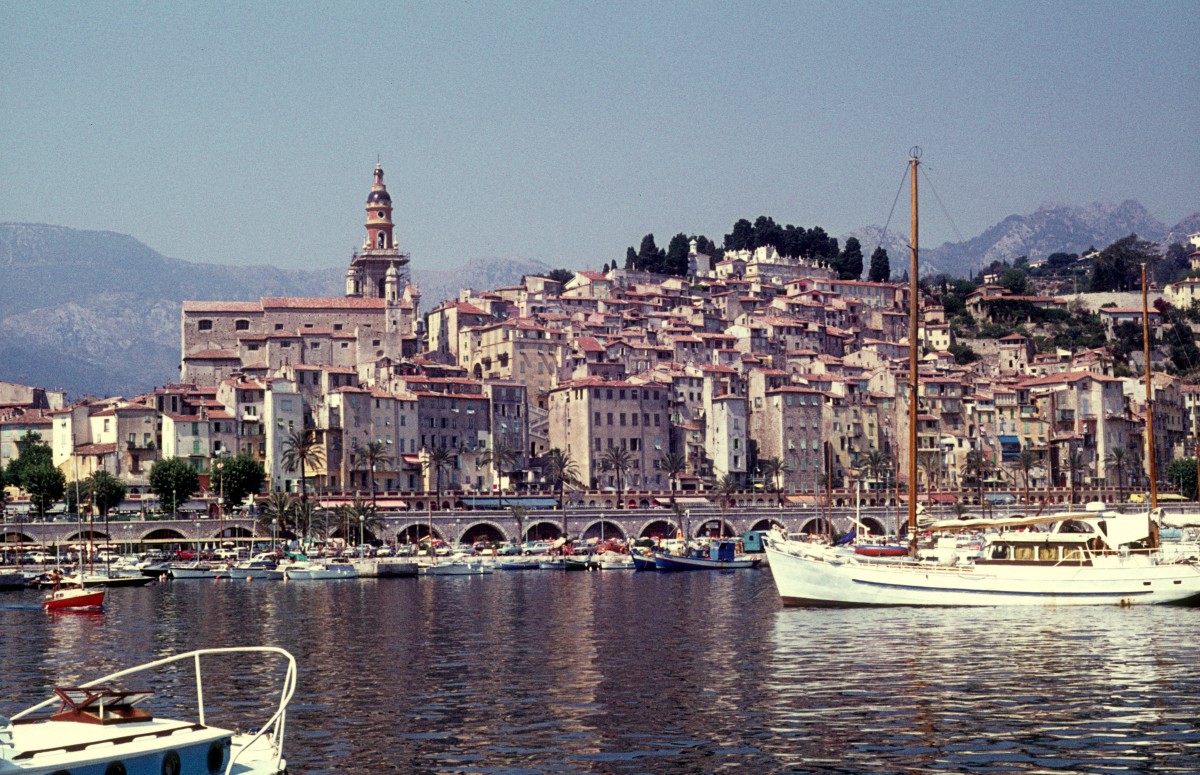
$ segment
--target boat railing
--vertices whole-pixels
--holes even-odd
[[[154,670],[174,663],[192,660],[194,665],[196,688],[198,721],[202,725],[206,725],[201,658],[208,656],[255,653],[280,655],[285,658],[287,663],[278,706],[272,715],[245,744],[240,746],[232,756],[224,773],[230,774],[241,753],[249,749],[254,743],[268,735],[272,736],[274,761],[278,765],[282,760],[283,741],[286,730],[287,707],[295,692],[297,677],[295,658],[286,649],[270,646],[246,646],[202,649],[187,652],[122,670],[78,685],[82,688],[108,683],[127,676]],[[46,700],[13,715],[11,721],[20,720],[61,700],[56,694]]]

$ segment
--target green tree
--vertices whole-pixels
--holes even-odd
[[[1129,291],[1140,289],[1140,266],[1144,263],[1151,267],[1159,256],[1156,245],[1151,242],[1139,240],[1134,233],[1113,243],[1099,253],[1095,260],[1090,281],[1090,291],[1095,292]]]
[[[686,456],[681,453],[667,453],[660,458],[659,467],[668,477],[670,488],[670,505],[673,510],[676,503],[676,492],[679,478],[687,472],[688,466]]]
[[[767,480],[769,490],[776,493],[778,506],[782,508],[782,480],[788,469],[787,464],[779,457],[773,456],[759,462],[760,474]]]
[[[272,492],[260,507],[257,525],[260,531],[268,535],[274,534],[277,536],[284,533],[290,533],[294,535],[300,532],[296,522],[297,512],[300,502],[296,496],[285,492]]]
[[[553,269],[547,274],[547,278],[563,284],[564,285],[573,279],[575,275],[575,271],[565,268]]]
[[[1070,478],[1069,503],[1075,503],[1076,492],[1081,480],[1082,473],[1086,468],[1086,463],[1084,457],[1084,453],[1082,449],[1075,449],[1069,451],[1066,464]]]
[[[1168,344],[1169,354],[1176,369],[1182,373],[1188,373],[1200,367],[1200,352],[1195,343],[1194,336],[1189,326],[1182,322],[1178,322],[1164,331],[1163,338],[1164,342]]]
[[[543,475],[558,494],[558,507],[565,510],[564,497],[564,489],[566,485],[575,486],[580,485],[580,474],[578,465],[567,452],[555,447],[548,451],[543,461]]]
[[[1169,463],[1166,474],[1167,481],[1178,488],[1182,496],[1189,499],[1198,499],[1197,486],[1197,459],[1192,456],[1187,458],[1176,458]]]
[[[117,478],[107,471],[102,470],[94,473],[91,478],[89,491],[93,506],[101,516],[106,516],[125,499],[127,492],[127,486]]]
[[[876,248],[871,257],[868,278],[869,282],[889,282],[891,273],[889,257],[886,249],[881,246]]]
[[[394,456],[390,454],[386,443],[380,440],[374,440],[369,442],[364,446],[356,444],[352,451],[352,457],[356,469],[369,471],[370,475],[370,491],[372,508],[377,507],[376,492],[376,473],[379,466],[392,466],[395,462]]]
[[[981,507],[985,506],[983,495],[984,485],[988,475],[992,472],[994,467],[990,457],[984,450],[969,450],[966,456],[962,470],[962,474],[964,483],[970,482],[976,485],[978,496],[978,501]]]
[[[714,492],[717,497],[718,504],[722,517],[723,524],[727,514],[729,503],[739,489],[737,481],[733,476],[726,474],[716,479],[713,488]]]
[[[1027,295],[1028,289],[1028,279],[1026,273],[1020,269],[1010,268],[1003,273],[998,284],[1007,289],[1011,294],[1019,296]]]
[[[266,480],[266,474],[262,463],[244,452],[234,457],[222,460],[213,466],[211,477],[211,488],[223,494],[224,507],[228,509],[242,504],[248,496],[256,494],[260,492]]]
[[[654,236],[651,232],[643,237],[637,255],[638,268],[643,271],[659,273],[663,272],[663,267],[665,260],[665,252],[656,246]]]
[[[513,471],[517,469],[522,459],[522,450],[508,443],[502,438],[495,438],[491,448],[483,451],[479,458],[479,464],[486,466],[493,466],[496,470],[500,487],[500,508],[504,508],[503,498],[506,487],[504,480],[510,478]]]
[[[9,462],[7,470],[7,480],[9,484],[24,488],[24,470],[46,465],[53,466],[53,455],[50,446],[42,440],[39,433],[32,431],[28,431],[16,441],[17,457]]]
[[[286,470],[293,472],[299,469],[301,481],[300,496],[302,500],[307,498],[306,473],[307,469],[320,467],[324,461],[324,452],[323,448],[316,438],[315,432],[310,429],[301,429],[292,431],[282,445],[282,453],[281,461]]]
[[[528,513],[526,507],[519,505],[512,505],[509,510],[512,517],[516,523],[517,527],[517,532],[516,543],[519,545],[525,542],[524,522]]]
[[[968,345],[964,343],[956,343],[951,345],[949,351],[954,357],[956,365],[967,365],[981,360],[981,356],[972,348]]]
[[[613,446],[605,450],[600,457],[601,464],[605,470],[614,471],[617,495],[617,509],[623,509],[624,477],[633,464],[634,456],[629,450],[618,446]]]
[[[440,504],[443,488],[443,475],[453,468],[457,461],[457,452],[441,445],[430,450],[422,462],[423,472],[433,471],[435,478],[436,501]],[[431,501],[429,511],[435,510],[433,501]]]
[[[688,258],[690,250],[690,240],[688,236],[682,233],[678,233],[671,238],[665,256],[663,268],[664,273],[681,277],[687,275],[688,265]]]
[[[1029,493],[1032,470],[1039,460],[1036,455],[1032,450],[1026,449],[1021,451],[1015,463],[1014,468],[1021,474],[1024,493],[1024,501],[1027,511],[1030,505],[1030,500]]]
[[[199,491],[200,487],[198,473],[185,461],[178,458],[169,458],[154,462],[150,472],[149,481],[150,490],[159,497],[161,506],[164,508],[170,505],[172,515],[177,516],[178,506]]]
[[[638,269],[638,253],[631,245],[627,250],[624,268],[627,271],[634,271]]]
[[[29,496],[31,502],[38,516],[44,517],[49,507],[63,497],[65,489],[65,477],[63,473],[49,463],[40,463],[35,465],[24,467],[21,473],[21,486]]]
[[[861,280],[863,269],[863,255],[859,239],[849,236],[840,255],[838,270],[841,279],[856,280]]]
[[[1133,457],[1129,449],[1122,447],[1113,447],[1105,457],[1105,465],[1107,469],[1116,475],[1118,488],[1118,502],[1124,502],[1124,488],[1126,475],[1132,463]]]

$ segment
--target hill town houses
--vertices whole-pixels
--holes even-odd
[[[204,475],[221,458],[245,452],[263,461],[272,491],[296,491],[301,474],[284,466],[284,443],[296,429],[311,429],[324,450],[324,464],[306,473],[323,493],[386,492],[410,507],[437,486],[430,453],[441,446],[455,453],[442,508],[462,494],[546,490],[542,456],[555,447],[575,461],[588,504],[611,505],[618,485],[636,505],[659,502],[673,484],[661,464],[668,453],[684,457],[687,471],[674,483],[683,490],[706,491],[722,478],[751,493],[777,489],[791,502],[811,501],[827,489],[845,494],[860,486],[864,504],[883,502],[916,453],[922,493],[962,489],[968,452],[981,451],[994,464],[993,485],[1017,489],[1016,462],[1026,450],[1036,457],[1029,484],[1033,488],[1116,487],[1109,451],[1124,447],[1136,463],[1122,484],[1145,485],[1144,386],[1137,378],[1116,378],[1102,351],[1037,353],[1033,341],[1019,334],[971,343],[985,357],[968,367],[954,364],[952,333],[941,308],[923,299],[917,449],[908,450],[908,284],[844,281],[818,261],[779,255],[772,247],[726,253],[719,262],[692,249],[685,278],[621,270],[577,272],[566,282],[528,275],[517,286],[467,290],[425,312],[409,274],[411,257],[396,246],[391,199],[378,166],[366,203],[365,242],[351,257],[343,298],[262,298],[256,302],[188,301],[182,306],[180,380],[138,397],[66,402],[62,394],[0,382],[0,466],[16,455],[16,440],[32,430],[51,442],[55,462],[71,481],[103,469],[121,478],[135,494],[147,492],[149,466],[162,457],[182,458]],[[1154,376],[1157,469],[1193,450],[1187,440],[1200,438],[1200,386]],[[603,457],[614,446],[628,451],[631,465],[620,483]],[[1004,303],[1004,288],[986,286],[970,302],[984,316],[989,305]],[[385,445],[388,461],[372,470],[357,452],[373,441]],[[773,457],[784,463],[781,476],[765,477],[760,464]],[[488,452],[500,444],[518,454],[504,463]],[[1140,309],[1117,312],[1140,324]],[[1036,304],[1061,305],[1063,300],[1036,297]]]

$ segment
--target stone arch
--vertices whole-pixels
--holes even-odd
[[[243,539],[253,539],[255,535],[253,531],[239,525],[232,525],[221,530],[220,535],[221,538]]]
[[[668,519],[659,518],[650,520],[644,523],[638,531],[638,538],[659,538],[664,539],[673,538],[677,535],[678,528],[676,524]]]
[[[539,540],[554,540],[561,536],[561,527],[558,523],[542,519],[540,520],[533,520],[529,522],[525,530],[526,540],[532,541]]]
[[[886,535],[887,531],[883,524],[877,519],[873,517],[864,517],[859,520],[867,529],[870,535]]]
[[[403,524],[395,530],[396,542],[401,544],[410,543],[418,543],[428,538],[430,531],[430,527],[428,522],[414,521]],[[444,534],[435,527],[433,529],[433,537],[438,540],[446,540]]]
[[[158,528],[142,536],[141,541],[168,541],[187,540],[187,538],[181,531],[171,528]]]
[[[638,503],[638,507],[642,509],[646,509],[650,507],[650,501],[646,498],[642,498]]]
[[[806,520],[802,523],[799,532],[806,534],[813,535],[830,534],[832,531],[832,527],[827,519],[823,517],[814,517]]]
[[[786,529],[786,527],[781,520],[770,518],[765,518],[757,521],[750,527],[750,531],[768,531],[776,527]]]
[[[480,521],[469,524],[459,538],[459,543],[474,543],[480,541],[486,541],[492,543],[502,543],[508,540],[506,532],[502,526],[490,521]]]
[[[104,541],[106,542],[110,540],[108,535],[100,531],[92,530],[82,530],[69,535],[64,539],[63,543],[75,543],[90,541]]]
[[[607,519],[599,519],[592,522],[586,526],[581,535],[582,540],[586,541],[593,538],[606,540],[616,538],[624,541],[628,540],[625,530],[617,523]]]
[[[735,530],[733,524],[723,517],[718,515],[703,520],[698,523],[693,519],[692,529],[693,533],[691,537],[731,537],[737,535]],[[713,536],[714,531],[719,535]]]
[[[27,543],[36,543],[34,538],[26,534],[15,531],[10,531],[0,534],[0,545],[4,544]]]

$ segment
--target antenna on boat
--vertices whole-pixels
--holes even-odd
[[[919,284],[919,262],[918,199],[917,172],[922,151],[919,146],[913,146],[910,150],[911,208],[910,269],[910,315],[909,328],[910,364],[908,511],[909,554],[916,556],[917,533],[916,490],[917,464],[917,426],[919,395],[918,372],[918,322],[920,289]]]

